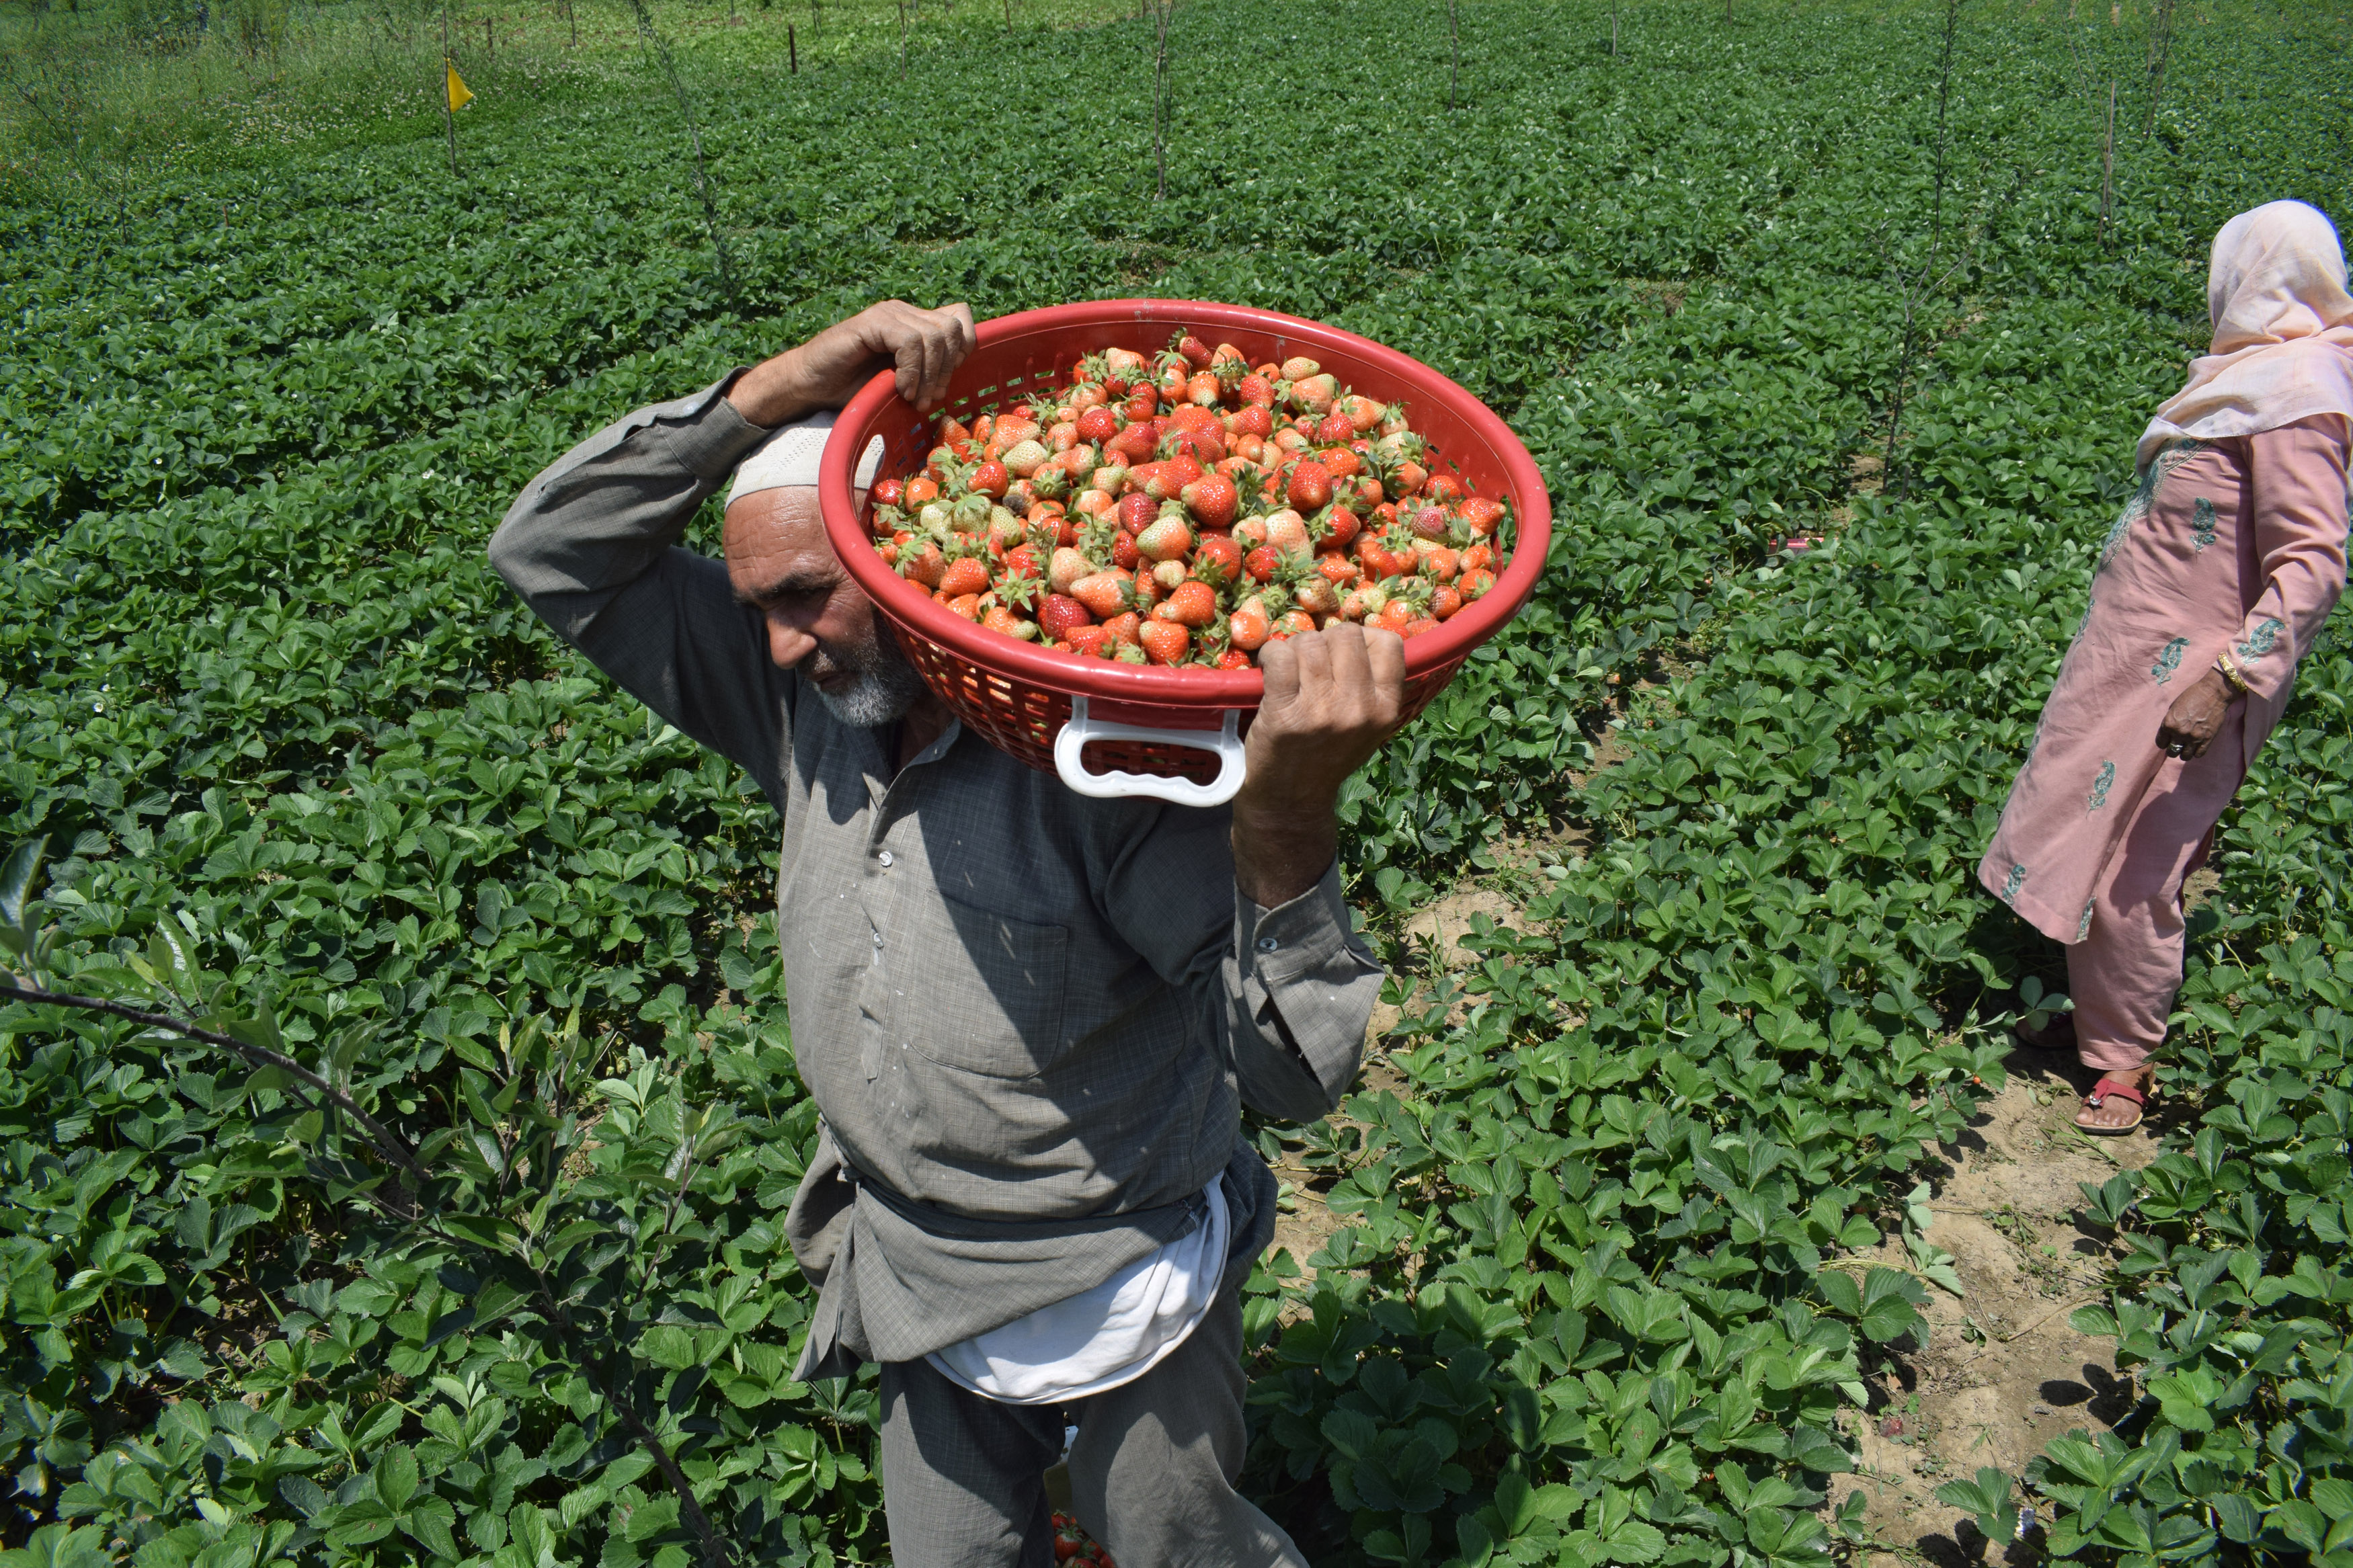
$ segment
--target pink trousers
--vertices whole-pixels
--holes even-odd
[[[2167,763],[2149,785],[2094,897],[2092,919],[2084,940],[2067,947],[2069,984],[2080,1062],[2096,1071],[2126,1071],[2140,1067],[2161,1046],[2183,971],[2185,925],[2180,899],[2185,879],[2206,860],[2213,829],[2244,775],[2242,703],[2233,703],[2220,732],[2200,758]]]

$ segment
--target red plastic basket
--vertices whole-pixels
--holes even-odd
[[[963,721],[1000,749],[1090,795],[1150,795],[1195,805],[1228,799],[1241,783],[1240,738],[1263,695],[1260,672],[1129,665],[1058,653],[986,630],[938,604],[881,560],[853,503],[852,464],[876,436],[883,440],[882,474],[913,471],[930,451],[934,416],[922,416],[896,393],[892,374],[879,374],[840,413],[820,464],[819,503],[831,542],[853,578],[899,631],[903,647],[930,687]],[[1208,342],[1230,342],[1257,363],[1305,354],[1356,393],[1404,406],[1412,427],[1430,441],[1431,471],[1452,472],[1472,493],[1509,500],[1513,522],[1509,560],[1493,589],[1437,627],[1406,642],[1407,710],[1417,714],[1451,679],[1472,650],[1503,627],[1528,600],[1547,555],[1550,513],[1544,480],[1531,456],[1504,423],[1459,384],[1413,359],[1343,330],[1263,310],[1189,300],[1123,300],[1078,303],[1006,316],[978,324],[976,349],[952,379],[946,409],[966,418],[1062,386],[1080,358],[1116,345],[1154,353],[1180,327]]]

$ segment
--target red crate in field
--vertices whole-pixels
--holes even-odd
[[[1263,694],[1260,672],[1130,665],[1057,652],[987,630],[955,615],[881,560],[853,502],[852,467],[875,437],[883,440],[882,474],[919,469],[932,447],[935,416],[918,416],[884,372],[859,393],[839,416],[820,466],[819,503],[830,541],[854,579],[897,629],[912,661],[960,721],[1010,754],[1091,795],[1149,795],[1191,805],[1229,800],[1243,779],[1241,737]],[[1345,331],[1271,311],[1208,302],[1125,299],[1079,303],[1005,316],[977,325],[977,347],[953,379],[944,410],[965,419],[1063,386],[1080,359],[1116,345],[1152,353],[1181,328],[1209,342],[1230,342],[1255,363],[1307,355],[1356,394],[1403,405],[1412,428],[1429,441],[1430,471],[1455,475],[1469,492],[1510,502],[1509,559],[1492,590],[1406,647],[1408,710],[1418,713],[1451,679],[1472,650],[1495,634],[1527,601],[1544,564],[1550,534],[1548,496],[1534,459],[1504,422],[1459,384],[1411,358]]]

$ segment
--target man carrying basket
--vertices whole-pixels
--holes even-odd
[[[799,1264],[821,1292],[797,1378],[846,1376],[866,1359],[881,1363],[884,1499],[899,1568],[1038,1568],[1054,1556],[1042,1477],[1076,1426],[1068,1460],[1075,1513],[1123,1565],[1304,1563],[1288,1535],[1232,1489],[1245,1451],[1240,1286],[1273,1233],[1275,1181],[1239,1134],[1240,1103],[1296,1121],[1325,1116],[1352,1081],[1382,972],[1352,930],[1335,868],[1338,788],[1395,730],[1403,709],[1401,639],[1345,623],[1264,649],[1265,700],[1247,740],[1247,780],[1229,808],[1084,798],[965,732],[923,683],[828,542],[813,487],[830,414],[882,369],[919,410],[934,408],[976,341],[971,312],[889,301],[687,398],[638,410],[577,446],[524,489],[490,545],[496,569],[553,628],[672,725],[744,766],[783,818],[777,907],[792,1039],[824,1124],[786,1228]],[[733,473],[721,563],[676,546],[691,517]]]

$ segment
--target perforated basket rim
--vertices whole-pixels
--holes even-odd
[[[1502,629],[1526,603],[1543,569],[1551,537],[1549,500],[1541,470],[1511,428],[1464,387],[1413,358],[1339,328],[1262,309],[1204,301],[1123,298],[1073,303],[994,318],[976,325],[978,349],[1025,337],[1112,324],[1134,324],[1145,348],[1181,325],[1209,342],[1235,335],[1282,338],[1296,352],[1324,345],[1377,366],[1394,384],[1381,388],[1393,402],[1405,391],[1441,405],[1472,429],[1501,462],[1514,523],[1511,560],[1490,591],[1438,626],[1405,642],[1409,679],[1464,655]],[[916,413],[896,392],[894,373],[884,370],[872,378],[841,411],[819,463],[819,509],[830,542],[854,581],[893,622],[984,669],[1063,694],[1182,708],[1255,709],[1264,695],[1259,670],[1223,671],[1197,667],[1134,666],[1039,647],[965,620],[899,574],[879,555],[854,505],[852,461],[888,423],[912,421]],[[986,356],[977,351],[950,383],[949,403],[987,382]]]

